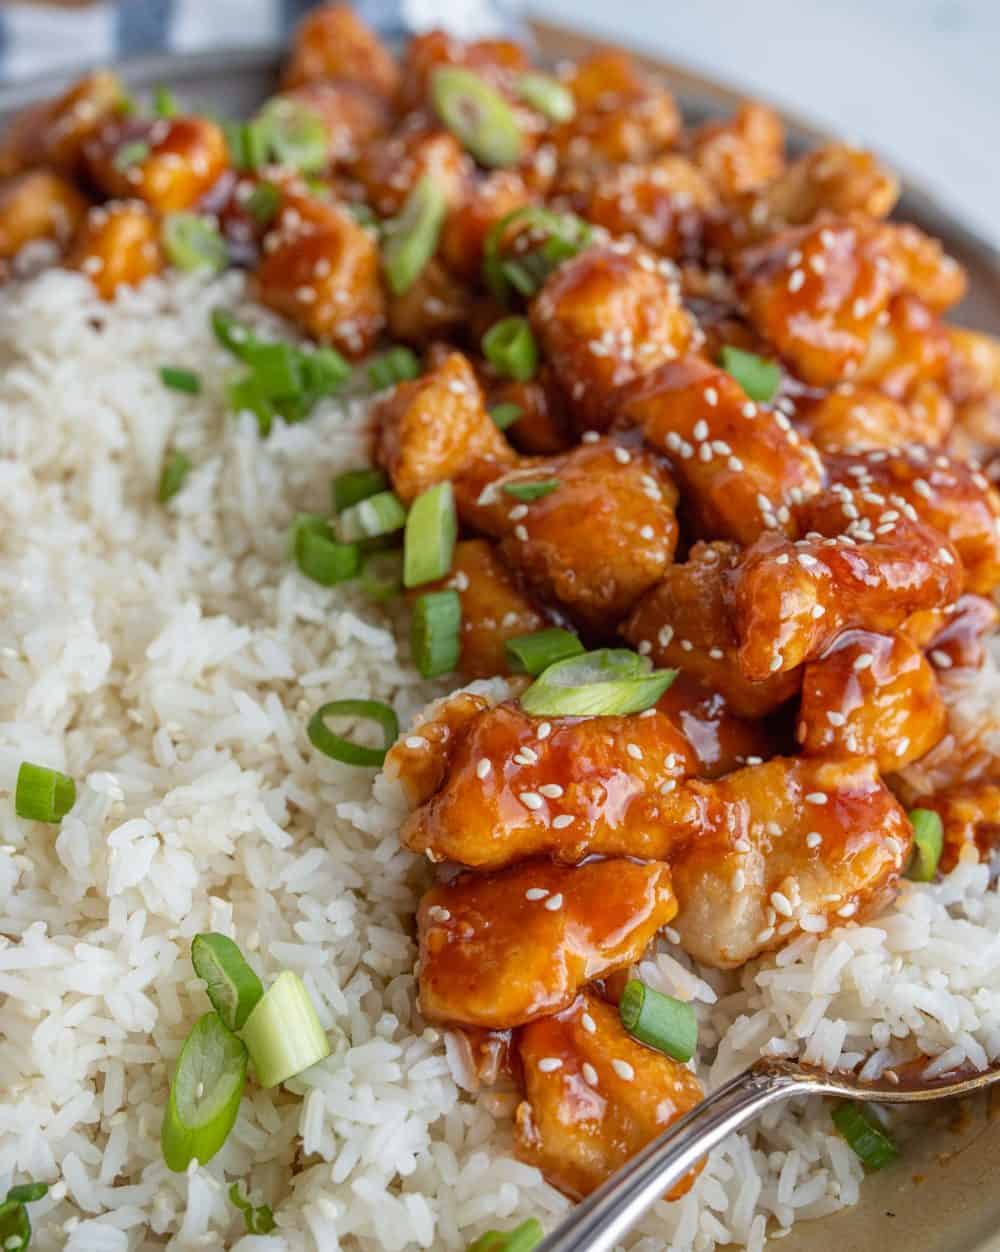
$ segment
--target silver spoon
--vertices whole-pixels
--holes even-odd
[[[715,1146],[774,1103],[794,1096],[823,1095],[889,1104],[917,1103],[970,1095],[1000,1080],[1000,1069],[990,1069],[969,1077],[950,1074],[929,1081],[909,1072],[866,1082],[847,1074],[829,1073],[792,1061],[761,1059],[708,1097],[648,1145],[572,1211],[565,1221],[537,1247],[536,1252],[611,1252],[646,1210],[696,1165]]]

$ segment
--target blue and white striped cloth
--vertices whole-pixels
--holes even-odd
[[[68,8],[42,4],[8,3],[0,3],[0,81],[8,81],[87,66],[109,64],[127,57],[163,51],[191,51],[220,47],[272,45],[280,41],[317,0],[121,0]],[[353,0],[358,14],[389,39],[442,24],[463,38],[493,35],[512,29],[514,0]]]

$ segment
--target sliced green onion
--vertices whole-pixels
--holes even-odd
[[[330,1052],[329,1041],[318,1019],[306,987],[295,973],[285,970],[278,977],[254,1008],[243,1029],[243,1038],[254,1066],[258,1082],[264,1088],[274,1087],[324,1059]]]
[[[447,210],[447,201],[443,188],[428,174],[424,174],[411,191],[399,216],[383,224],[382,263],[389,286],[394,294],[401,295],[411,287],[436,250],[441,229]]]
[[[482,347],[484,355],[500,376],[525,381],[534,377],[538,363],[538,349],[529,323],[526,318],[514,316],[503,319],[494,324],[482,338]]]
[[[0,1248],[14,1252],[22,1252],[29,1247],[32,1233],[30,1221],[25,1204],[11,1200],[8,1192],[8,1199],[0,1205]]]
[[[264,227],[268,226],[276,217],[281,205],[281,192],[274,184],[267,182],[260,182],[253,189],[242,205],[259,226]]]
[[[226,245],[215,223],[206,217],[191,213],[171,213],[164,218],[161,229],[161,238],[165,252],[170,263],[180,270],[188,272],[198,271],[217,272],[225,267],[229,256]]]
[[[72,809],[76,799],[76,788],[73,779],[56,770],[24,761],[19,767],[15,790],[15,813],[21,818],[52,823],[57,823]]]
[[[244,123],[232,123],[225,127],[227,143],[232,164],[239,170],[252,171],[268,164],[271,158],[270,130],[266,122],[259,119]]]
[[[457,591],[450,589],[418,596],[413,608],[410,634],[411,650],[415,665],[423,677],[431,678],[455,671],[460,656],[461,616],[461,601]]]
[[[563,628],[555,627],[511,638],[505,642],[505,651],[509,667],[513,673],[525,673],[536,677],[554,663],[584,654],[583,645],[575,634]]]
[[[397,551],[371,553],[365,560],[361,570],[360,583],[363,591],[374,601],[382,602],[397,594],[403,587],[403,554]]]
[[[153,99],[153,110],[157,117],[167,119],[177,116],[179,109],[175,96],[169,88],[163,85],[159,85],[154,88]]]
[[[16,1185],[8,1190],[5,1203],[25,1204],[35,1202],[43,1198],[48,1193],[49,1185],[43,1182],[32,1182],[24,1184]]]
[[[311,744],[327,756],[342,763],[362,767],[380,767],[383,763],[388,749],[399,735],[397,715],[390,706],[374,700],[349,699],[326,703],[314,713],[306,729]],[[381,748],[373,748],[353,743],[329,730],[325,722],[332,717],[360,718],[375,722],[382,728],[385,745]]]
[[[560,484],[559,479],[548,479],[525,482],[515,482],[504,484],[502,490],[507,494],[521,501],[531,501],[541,498],[557,490]]]
[[[246,1230],[248,1234],[267,1234],[272,1232],[276,1225],[271,1208],[267,1204],[254,1205],[243,1191],[243,1186],[241,1182],[234,1182],[230,1187],[228,1192],[231,1202],[243,1215]]]
[[[508,428],[524,415],[523,407],[513,403],[501,403],[490,407],[489,415],[498,429],[502,431]]]
[[[118,171],[125,172],[133,166],[140,164],[150,156],[151,148],[148,142],[142,140],[128,141],[116,150],[113,160],[113,165]]]
[[[379,469],[368,467],[354,470],[346,471],[335,478],[332,483],[333,508],[338,514],[353,505],[387,490],[389,486],[387,476]]]
[[[271,158],[279,164],[293,168],[305,174],[314,174],[324,169],[328,162],[329,136],[321,116],[298,100],[280,97],[271,101],[260,114],[259,123],[264,129]]]
[[[521,696],[521,706],[533,716],[573,716],[624,715],[642,711],[654,705],[676,676],[677,670],[652,671],[649,659],[624,649],[601,649],[557,662],[549,666]]]
[[[522,155],[523,139],[514,112],[501,95],[476,73],[460,66],[444,65],[433,71],[430,82],[430,98],[434,108],[441,120],[471,154],[483,165],[496,167],[516,164]]]
[[[584,221],[571,213],[557,213],[532,204],[512,210],[491,227],[485,238],[482,265],[484,281],[496,298],[505,304],[511,286],[527,297],[533,296],[554,268],[580,251],[592,239],[592,228]],[[516,227],[518,232],[524,230],[547,235],[545,243],[533,251],[512,259],[505,259],[502,249],[509,232]]]
[[[257,341],[247,326],[243,323],[229,310],[218,305],[210,312],[210,324],[214,334],[219,343],[235,356],[241,359],[245,359],[243,355],[248,345]]]
[[[893,1140],[875,1120],[874,1115],[861,1105],[845,1101],[835,1106],[830,1115],[836,1128],[868,1170],[875,1171],[894,1161],[900,1153]]]
[[[192,463],[184,453],[175,449],[168,453],[162,468],[158,489],[158,499],[161,504],[166,503],[181,490],[192,467]]]
[[[191,959],[195,972],[206,984],[206,992],[214,1008],[226,1026],[233,1031],[239,1031],[263,993],[263,984],[244,958],[238,946],[226,936],[216,933],[201,933],[192,940]]]
[[[905,875],[910,879],[919,882],[931,882],[935,878],[943,850],[944,836],[943,825],[940,815],[933,810],[915,809],[908,814],[914,831],[913,852]]]
[[[376,230],[381,226],[378,217],[368,205],[360,202],[353,202],[344,206],[357,223],[363,227]]]
[[[342,542],[353,542],[393,533],[403,528],[407,518],[406,510],[396,495],[390,491],[382,491],[346,508],[340,513],[337,524],[339,537]]]
[[[559,123],[567,122],[573,118],[576,110],[574,97],[566,86],[551,76],[535,72],[521,74],[516,84],[517,93],[522,100],[552,122]]]
[[[695,1013],[690,1004],[658,992],[636,979],[627,982],[619,1002],[619,1015],[626,1030],[639,1041],[682,1062],[688,1062],[694,1054],[697,1044],[698,1028]]]
[[[177,367],[163,366],[159,372],[161,381],[169,388],[189,394],[199,394],[201,390],[201,379],[197,373]]]
[[[415,587],[442,577],[450,571],[457,534],[457,519],[453,491],[450,481],[436,485],[421,494],[412,504],[406,520],[404,543],[404,585],[408,588]]]
[[[403,346],[394,346],[368,365],[367,375],[371,387],[376,390],[382,390],[395,385],[400,382],[416,378],[420,375],[421,369],[419,358],[410,348]]]
[[[726,344],[720,351],[720,362],[724,370],[730,374],[740,385],[748,397],[755,402],[768,403],[774,398],[780,386],[782,374],[780,366],[774,361],[763,358],[757,355]]]
[[[278,412],[272,400],[258,382],[253,373],[243,377],[231,380],[226,384],[225,391],[228,406],[234,413],[249,412],[256,417],[260,434],[263,438],[269,434]]]
[[[214,1010],[200,1018],[185,1041],[175,1070],[161,1132],[161,1147],[167,1167],[176,1172],[184,1171],[193,1159],[204,1165],[218,1152],[235,1123],[246,1078],[248,1054],[243,1042],[225,1025]]]
[[[532,1252],[544,1239],[544,1231],[539,1221],[534,1217],[522,1223],[511,1232],[487,1231],[470,1245],[466,1252]]]
[[[292,524],[290,539],[294,557],[301,572],[312,580],[324,586],[331,586],[357,577],[361,567],[361,553],[357,544],[344,544],[338,542],[326,520],[312,515],[299,515]]]

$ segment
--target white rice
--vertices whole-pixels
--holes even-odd
[[[395,623],[349,586],[327,591],[298,576],[285,557],[285,530],[295,511],[326,509],[331,476],[368,460],[364,401],[325,403],[311,420],[259,439],[253,422],[226,416],[220,390],[231,364],[207,329],[211,306],[241,301],[240,280],[159,279],[105,307],[81,277],[52,271],[0,298],[0,856],[0,1191],[29,1176],[55,1185],[32,1209],[36,1248],[95,1252],[228,1247],[247,1252],[465,1247],[480,1232],[537,1214],[550,1229],[568,1203],[510,1153],[513,1092],[475,1090],[457,1042],[421,1022],[414,1009],[412,916],[428,870],[398,845],[399,801],[391,781],[329,761],[311,749],[304,732],[310,711],[326,700],[351,695],[392,700],[405,726],[441,688],[421,681],[407,663]],[[714,1086],[762,1052],[802,1053],[824,1064],[860,1062],[882,1068],[917,1047],[950,1062],[991,1060],[1000,1050],[1000,904],[983,868],[965,862],[941,887],[904,889],[897,906],[877,923],[809,935],[736,978],[696,968],[666,940],[641,968],[646,979],[697,1004],[702,1023],[701,1075]],[[275,1093],[249,1088],[232,1137],[210,1165],[176,1176],[163,1165],[158,1139],[169,1074],[187,1030],[208,1004],[189,962],[190,937],[207,928],[232,934],[266,981],[286,966],[301,972],[336,1046],[330,1060]],[[861,1167],[818,1104],[773,1112],[719,1149],[689,1196],[651,1211],[632,1247],[706,1250],[732,1242],[760,1250],[766,1229],[829,1213],[857,1199]],[[78,802],[59,830],[16,820],[9,795],[22,759],[66,769],[78,782]],[[236,1178],[275,1209],[277,1231],[248,1237],[225,1189]],[[166,447],[181,447],[197,466],[181,494],[165,509],[154,496]],[[166,390],[156,375],[162,363],[198,370],[206,390],[194,399]]]

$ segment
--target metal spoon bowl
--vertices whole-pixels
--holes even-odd
[[[1000,1068],[992,1068],[971,1075],[950,1073],[927,1080],[911,1067],[900,1073],[888,1070],[880,1079],[864,1081],[844,1073],[830,1073],[793,1061],[763,1058],[722,1086],[652,1142],[576,1207],[562,1224],[539,1245],[535,1252],[610,1252],[650,1206],[690,1171],[710,1150],[772,1104],[795,1096],[821,1095],[890,1104],[913,1104],[972,1095],[1000,1081]]]

